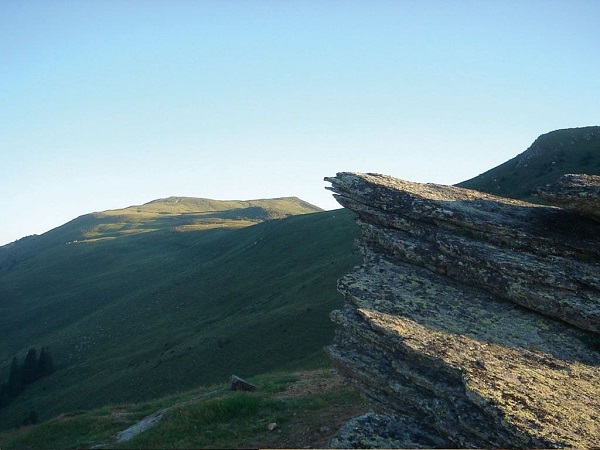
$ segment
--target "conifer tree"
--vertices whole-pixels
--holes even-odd
[[[38,423],[38,418],[37,413],[33,410],[31,410],[27,417],[21,422],[21,425],[24,426],[34,425],[34,424]]]
[[[50,351],[49,347],[42,347],[39,358],[37,362],[37,379],[51,374],[54,372],[54,365],[51,351]]]
[[[8,381],[0,384],[0,407],[6,406],[14,398],[23,392],[25,386],[32,383],[42,377],[52,374],[54,371],[54,365],[51,352],[48,347],[42,347],[38,359],[36,349],[31,347],[26,356],[23,365],[19,364],[18,360],[15,356],[12,361]]]
[[[22,369],[22,375],[23,385],[25,386],[34,382],[38,378],[37,373],[38,363],[37,354],[35,348],[31,348],[28,352],[24,361]]]
[[[4,381],[0,386],[0,408],[7,405],[9,403],[10,399],[8,384]]]
[[[23,390],[23,381],[21,369],[19,365],[16,357],[14,357],[11,364],[10,372],[9,376],[8,385],[9,396],[14,397],[18,396]]]

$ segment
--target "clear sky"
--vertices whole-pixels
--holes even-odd
[[[328,210],[338,207],[322,179],[339,171],[379,172],[414,181],[453,184],[477,175],[523,152],[538,135],[560,128],[600,125],[600,2],[596,0],[450,0],[338,1],[314,0],[180,0],[3,0],[0,9],[0,246],[29,234],[40,234],[85,213],[128,206],[170,196],[190,196],[220,199],[246,199],[296,196]]]

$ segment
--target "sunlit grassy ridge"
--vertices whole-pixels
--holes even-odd
[[[232,227],[236,228],[248,226],[265,220],[315,212],[319,209],[295,197],[262,200],[240,201],[220,201],[208,199],[183,197],[168,197],[170,198],[153,201],[143,205],[93,214],[97,224],[84,230],[83,239],[99,239],[127,234],[152,231],[169,228],[178,231],[189,231],[220,227]]]
[[[4,336],[0,343],[1,373],[6,378],[11,357],[24,354],[30,347],[51,346],[58,370],[51,376],[33,384],[9,406],[0,410],[1,426],[14,426],[33,409],[42,420],[70,411],[91,408],[110,403],[141,401],[224,379],[233,373],[248,376],[270,371],[322,366],[328,364],[321,347],[331,341],[334,332],[328,313],[342,304],[341,296],[336,292],[335,280],[360,260],[352,241],[358,232],[349,212],[339,210],[272,219],[241,228],[227,226],[183,232],[169,226],[155,231],[122,235],[106,240],[79,240],[86,225],[94,224],[94,217],[85,217],[34,240],[21,259],[0,269],[0,326]],[[282,211],[266,203],[259,208]]]
[[[86,214],[39,236],[30,236],[0,247],[0,271],[8,269],[30,257],[52,248],[68,243],[107,240],[139,233],[162,231],[190,231],[217,228],[239,228],[260,223],[266,220],[323,211],[321,209],[295,197],[290,197],[244,201],[223,201],[200,198],[182,197],[171,197],[125,208]]]

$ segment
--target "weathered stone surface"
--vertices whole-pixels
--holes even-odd
[[[230,385],[229,389],[235,391],[257,391],[258,387],[250,383],[235,375],[232,375],[230,381]]]
[[[363,242],[377,252],[384,252],[395,259],[418,265],[466,284],[480,288],[524,306],[561,319],[586,329],[600,332],[600,244],[598,224],[558,208],[540,206],[454,187],[429,184],[412,183],[381,175],[344,173],[328,179],[339,203],[358,214],[363,233]]]
[[[420,430],[430,430],[411,437],[414,446],[523,447],[595,446],[600,442],[600,355],[598,350],[600,323],[600,226],[595,222],[559,208],[539,206],[447,186],[411,183],[376,174],[339,173],[335,178],[328,178],[339,202],[356,213],[362,230],[360,243],[365,263],[340,279],[338,287],[347,300],[344,309],[331,314],[338,327],[334,344],[327,349],[336,367],[384,413],[405,415]]]
[[[600,176],[580,174],[568,174],[561,177],[557,183],[538,188],[535,194],[553,204],[572,210],[600,222]]]
[[[363,448],[367,449],[374,448],[446,448],[453,446],[451,442],[440,437],[432,437],[428,428],[406,416],[398,415],[382,415],[371,413],[367,413],[348,422],[338,433],[331,443],[331,448]]]

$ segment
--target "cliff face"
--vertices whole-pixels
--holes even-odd
[[[331,314],[338,327],[334,344],[327,349],[337,369],[359,388],[385,416],[385,440],[378,441],[372,429],[367,437],[341,443],[345,446],[506,447],[598,446],[600,437],[600,224],[578,212],[511,200],[454,187],[412,183],[376,174],[340,173],[328,179],[339,203],[355,212],[363,234],[359,240],[365,263],[340,279],[338,287],[347,300],[343,310]]]

